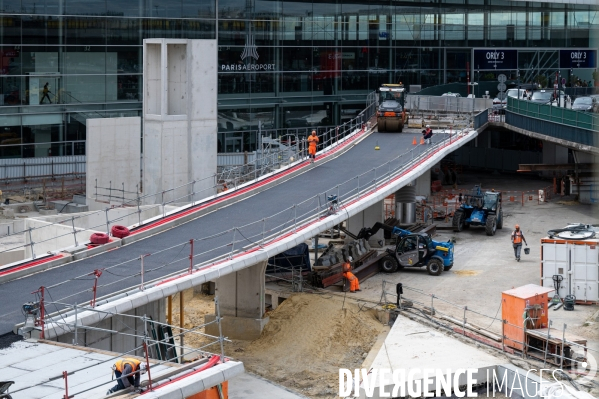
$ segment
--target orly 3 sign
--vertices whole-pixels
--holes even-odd
[[[565,69],[570,68],[597,68],[597,50],[595,49],[592,50],[588,49],[570,49],[566,50],[560,50],[560,67]]]
[[[517,69],[517,50],[505,49],[474,49],[474,69],[481,70],[502,70]]]

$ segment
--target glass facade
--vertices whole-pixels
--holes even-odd
[[[558,49],[596,49],[599,38],[599,7],[595,4],[486,0],[390,1],[178,0],[133,1],[129,0],[0,0],[0,157],[34,157],[79,154],[85,151],[85,119],[100,117],[141,115],[142,39],[161,38],[218,39],[219,152],[253,150],[256,145],[256,130],[278,128],[305,129],[342,123],[364,107],[367,93],[377,89],[381,83],[399,82],[426,87],[452,83],[466,85],[468,81],[495,81],[499,72],[523,82],[538,80],[541,75],[549,82],[557,70],[571,81],[571,75],[592,85],[594,68],[560,69]],[[489,70],[473,64],[474,49],[518,49],[517,65]]]

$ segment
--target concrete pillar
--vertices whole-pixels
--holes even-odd
[[[195,192],[194,199],[198,200],[216,193],[214,176],[217,165],[217,51],[216,40],[161,39],[145,39],[143,48],[144,64],[144,92],[143,119],[144,125],[143,194],[158,194],[146,199],[146,203],[152,204],[166,202],[184,203],[191,200],[191,194]],[[175,190],[169,190],[175,187],[181,187]],[[187,183],[196,182],[192,185]]]
[[[414,183],[415,189],[415,196],[429,196],[431,193],[431,174],[430,170],[426,170],[421,176],[416,179]]]
[[[568,164],[568,148],[561,146],[551,142],[543,141],[543,149],[542,156],[543,164]],[[542,174],[547,177],[554,177],[554,171],[543,171]]]
[[[380,201],[359,213],[349,218],[347,223],[348,225],[348,229],[356,235],[362,227],[372,227],[377,222],[383,222],[385,217],[384,212],[384,201]],[[379,231],[369,239],[369,244],[374,247],[381,247],[378,243],[379,239],[384,241],[383,229]]]
[[[265,310],[265,273],[267,262],[262,262],[237,272],[226,275],[216,280],[216,293],[220,306],[220,313],[223,318],[221,324],[223,335],[233,339],[253,340],[259,338],[263,328],[268,321],[268,317],[263,318]],[[217,336],[219,332],[217,322],[206,327],[206,333]],[[205,322],[215,321],[215,315],[205,315]]]
[[[415,223],[416,216],[415,207],[415,186],[413,182],[398,190],[395,194],[395,213],[396,217],[400,222],[403,225],[411,224]]]

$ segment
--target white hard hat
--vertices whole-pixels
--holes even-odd
[[[146,363],[141,363],[141,374],[145,374],[147,371],[147,367]]]
[[[430,125],[426,125],[426,128],[430,128]]]
[[[348,258],[348,259],[350,262],[354,260],[353,259],[350,255]]]

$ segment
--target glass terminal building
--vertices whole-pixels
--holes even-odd
[[[0,158],[22,158],[85,154],[86,118],[142,115],[142,39],[151,38],[218,39],[218,116],[220,153],[255,150],[257,129],[309,129],[340,124],[364,108],[367,95],[382,83],[403,83],[410,89],[457,83],[466,88],[468,82],[495,81],[500,72],[519,82],[548,81],[550,86],[557,70],[572,83],[574,77],[584,85],[594,85],[599,37],[599,7],[595,0],[555,1],[467,0],[398,1],[394,0],[295,0],[0,0]]]

